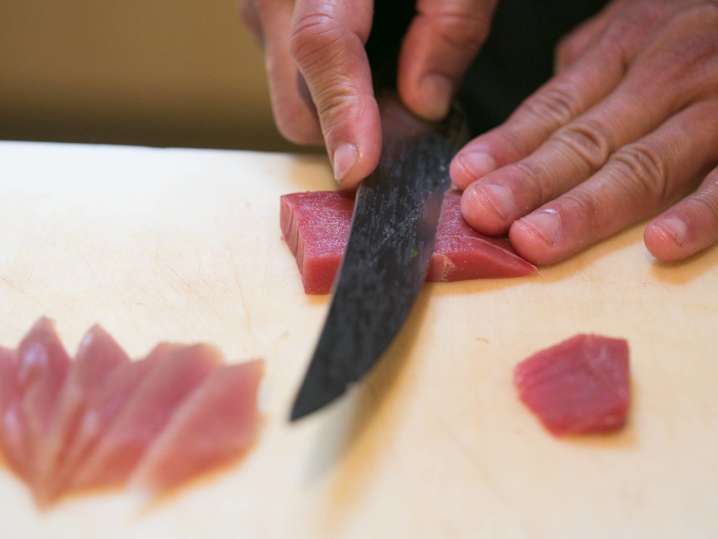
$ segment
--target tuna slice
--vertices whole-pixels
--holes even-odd
[[[63,386],[70,363],[70,359],[58,337],[52,321],[46,318],[40,318],[21,342],[18,348],[18,360],[16,376],[17,392],[16,398],[9,404],[3,417],[3,443],[8,464],[21,477],[31,480],[35,473],[34,466],[39,444],[46,434],[53,416],[58,396]]]
[[[102,392],[114,369],[129,364],[129,358],[109,334],[97,324],[89,330],[82,340],[60,396],[54,418],[45,438],[38,448],[35,467],[36,471],[33,485],[36,498],[41,504],[52,499],[59,487],[56,473],[60,464],[67,462],[68,453],[80,429],[81,422],[90,402],[94,402]]]
[[[257,401],[257,390],[263,371],[262,361],[252,361],[218,368],[179,409],[138,466],[132,480],[133,484],[154,494],[172,489],[199,474],[229,463],[243,454],[253,441],[258,427]]]
[[[541,351],[520,363],[514,371],[514,381],[521,399],[533,412],[550,432],[557,435],[604,432],[617,430],[625,424],[629,403],[629,353],[628,344],[625,340],[592,335],[578,335],[559,344]]]
[[[17,369],[17,356],[14,350],[0,347],[0,460],[4,460],[6,452],[4,446],[5,435],[2,426],[4,422],[5,413],[11,403],[15,402],[17,398],[16,369]]]
[[[155,347],[145,359],[122,364],[112,371],[103,387],[88,398],[86,408],[78,424],[77,432],[64,449],[64,452],[45,495],[48,500],[61,494],[72,482],[79,468],[88,458],[100,440],[113,424],[149,372],[178,347],[163,343]]]
[[[337,192],[308,192],[283,195],[280,200],[280,225],[286,242],[295,256],[306,294],[326,294],[330,290],[348,239],[354,202],[351,196]],[[427,278],[428,281],[453,281],[483,278],[494,278],[527,276],[535,272],[536,268],[513,251],[507,239],[486,237],[473,230],[462,218],[460,206],[460,192],[448,192],[445,197],[437,233],[435,248]]]
[[[214,348],[205,345],[186,346],[166,354],[146,376],[111,426],[102,436],[95,448],[79,469],[72,485],[76,489],[82,489],[115,486],[123,484],[149,447],[170,421],[179,404],[191,394],[219,364],[221,357]]]

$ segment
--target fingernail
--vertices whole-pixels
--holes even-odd
[[[476,190],[485,190],[487,201],[503,221],[508,221],[518,214],[513,192],[508,187],[498,184],[478,182]]]
[[[334,176],[336,181],[340,183],[356,162],[358,157],[358,151],[355,145],[346,143],[343,143],[337,147],[333,154],[332,161]]]
[[[472,176],[472,180],[478,179],[497,169],[497,164],[495,160],[490,154],[483,152],[467,152],[459,155],[459,161],[465,170]]]
[[[453,84],[447,77],[437,74],[431,74],[426,76],[421,80],[420,88],[423,104],[423,112],[428,118],[437,119],[443,118],[447,114],[451,97],[453,90]]]
[[[523,218],[520,222],[527,226],[537,234],[547,245],[552,246],[559,241],[561,222],[560,216],[555,209],[543,209],[535,212]]]
[[[674,240],[677,245],[681,246],[684,244],[687,234],[687,225],[684,220],[674,216],[670,216],[661,220],[658,226],[668,235]]]

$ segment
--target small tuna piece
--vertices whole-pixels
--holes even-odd
[[[351,196],[337,192],[308,192],[283,195],[280,200],[280,225],[285,240],[296,259],[306,294],[327,294],[330,290],[348,240],[354,201]],[[434,251],[427,277],[427,281],[453,281],[486,278],[518,277],[533,274],[537,269],[513,251],[506,238],[493,238],[479,234],[466,223],[461,214],[459,193],[451,191],[445,195],[438,227]]]
[[[102,437],[86,462],[80,467],[73,483],[74,488],[82,489],[123,485],[144,454],[167,425],[181,403],[193,393],[222,360],[218,350],[206,345],[195,345],[181,348],[169,354],[149,372],[110,428]]]
[[[1,418],[8,404],[14,399],[16,392],[16,383],[17,355],[15,351],[0,346],[0,416]]]
[[[111,372],[103,387],[88,397],[86,408],[78,423],[77,431],[65,448],[52,480],[45,493],[46,498],[52,499],[63,493],[72,483],[81,466],[86,462],[99,442],[114,423],[147,375],[171,353],[178,349],[178,346],[162,342],[154,348],[147,357],[141,360],[121,364]]]
[[[227,366],[216,369],[194,393],[179,408],[167,427],[157,439],[138,466],[131,482],[136,486],[153,494],[169,490],[200,474],[229,463],[241,455],[253,442],[258,428],[257,391],[263,371],[263,363],[258,360]]]
[[[5,414],[11,404],[17,400],[17,385],[16,381],[17,359],[17,355],[15,351],[7,348],[0,347],[0,459],[5,459],[5,436],[3,427]]]
[[[57,487],[55,471],[66,460],[65,456],[80,428],[81,421],[87,409],[88,403],[97,397],[104,389],[105,384],[114,369],[129,362],[128,356],[109,334],[98,325],[94,325],[86,334],[82,340],[63,389],[59,397],[54,419],[45,437],[36,452],[35,476],[33,485],[36,499],[41,503],[53,497]]]
[[[33,480],[38,447],[48,430],[53,417],[58,396],[63,387],[70,364],[70,359],[58,337],[53,322],[47,318],[40,318],[19,344],[16,377],[16,397],[8,405],[3,417],[2,427],[6,460],[13,471],[26,480]]]
[[[514,383],[518,389],[520,398],[540,420],[549,431],[557,436],[575,434],[605,432],[619,429],[625,424],[629,403],[629,348],[626,340],[599,336],[580,334],[535,354],[520,363],[514,370]]]

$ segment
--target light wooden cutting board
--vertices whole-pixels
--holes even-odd
[[[242,463],[151,508],[139,509],[135,498],[124,493],[69,501],[47,514],[37,514],[24,487],[0,469],[0,511],[3,537],[144,538],[439,538],[718,537],[718,249],[674,268],[657,265],[643,247],[638,227],[572,260],[527,279],[428,285],[407,327],[388,358],[361,387],[336,406],[293,427],[285,420],[324,316],[328,299],[304,296],[293,258],[280,238],[277,201],[280,193],[332,188],[329,172],[322,160],[274,154],[3,143],[0,147],[0,344],[14,345],[40,314],[54,317],[66,345],[73,351],[85,329],[98,320],[136,357],[160,340],[207,341],[219,345],[231,360],[263,356],[268,366],[261,397],[266,420],[257,446]],[[578,332],[595,332],[630,340],[634,399],[628,428],[618,436],[560,440],[550,437],[518,401],[511,380],[513,366],[525,356]]]

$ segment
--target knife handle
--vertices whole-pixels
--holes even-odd
[[[416,12],[415,7],[415,0],[379,0],[375,2],[371,34],[365,46],[371,69],[374,86],[376,94],[386,91],[396,90],[399,53],[403,39]]]

